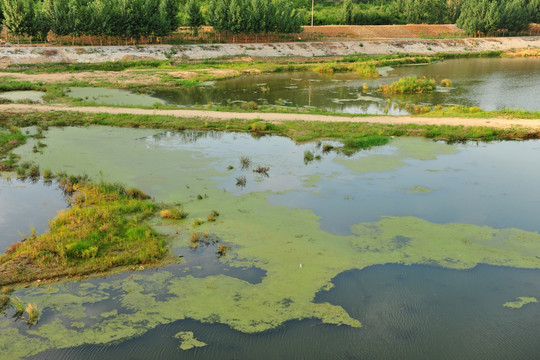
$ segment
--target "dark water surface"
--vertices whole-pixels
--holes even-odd
[[[98,180],[100,170],[107,181],[118,181],[141,188],[162,203],[183,203],[191,213],[188,220],[167,226],[158,220],[157,230],[171,235],[172,252],[183,260],[157,269],[137,268],[122,274],[17,290],[16,296],[38,304],[42,312],[38,325],[29,329],[23,321],[12,320],[12,309],[0,321],[0,332],[6,353],[33,353],[33,359],[276,359],[537,359],[540,352],[540,305],[534,302],[516,310],[502,306],[521,297],[540,297],[540,270],[481,265],[467,270],[446,269],[436,264],[466,268],[478,263],[505,264],[507,257],[513,266],[538,268],[539,194],[540,170],[536,165],[540,148],[540,141],[449,144],[416,138],[395,138],[387,145],[362,151],[350,157],[333,152],[323,154],[321,143],[296,144],[288,138],[273,136],[258,138],[243,133],[146,130],[93,127],[49,129],[43,142],[48,143],[44,153],[33,153],[31,141],[16,150],[23,160],[35,162],[56,172],[86,173]],[[328,312],[342,310],[363,324],[361,328],[324,324],[325,316],[298,312],[299,305],[310,308],[329,303]],[[188,246],[191,231],[208,231],[232,246],[224,258],[216,257],[216,244],[194,250]],[[177,333],[188,331],[208,346],[181,351]],[[240,167],[240,156],[249,156],[253,165],[269,166],[269,178]],[[193,217],[205,217],[212,208],[222,212],[216,223],[193,226]],[[233,330],[235,324],[254,331],[271,316],[269,330],[251,334]],[[305,150],[321,156],[320,161],[304,162]],[[394,230],[392,248],[378,245]],[[234,185],[240,175],[248,178],[245,188]],[[40,194],[51,190],[38,184]],[[356,234],[354,225],[365,224]],[[433,264],[404,266],[411,259],[411,263]],[[106,340],[93,340],[106,333]],[[294,220],[282,219],[281,212]],[[396,217],[387,224],[383,218]],[[436,242],[446,236],[452,240]]]
[[[12,179],[0,178],[0,253],[4,253],[12,243],[23,240],[21,235],[30,235],[32,225],[35,229],[37,234],[41,234],[48,229],[48,221],[53,219],[56,215],[57,211],[66,208],[67,204],[62,192],[54,183],[45,183],[41,181],[34,182],[29,180],[24,181],[12,178]]]
[[[514,298],[516,294],[533,294],[540,297],[540,271],[513,269],[489,266],[479,266],[471,270],[461,271],[424,266],[380,265],[361,270],[352,270],[341,274],[333,280],[335,287],[316,296],[315,302],[327,302],[343,306],[353,317],[362,321],[363,327],[358,329],[326,325],[314,320],[292,321],[277,329],[254,335],[240,333],[220,324],[209,325],[190,320],[180,321],[158,327],[139,337],[114,345],[91,345],[45,352],[30,359],[278,359],[443,359],[500,360],[509,359],[536,359],[540,351],[540,333],[536,330],[540,324],[540,311],[536,304],[526,305],[520,310],[504,308],[502,304]],[[180,331],[192,331],[201,342],[209,343],[204,347],[183,351],[179,349],[179,340],[173,336]]]

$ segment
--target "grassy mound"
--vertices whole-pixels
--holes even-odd
[[[154,216],[158,210],[157,205],[139,196],[133,196],[131,191],[126,192],[122,185],[103,183],[99,185],[84,182],[76,184],[61,181],[72,195],[72,208],[61,212],[50,224],[50,232],[37,237],[32,236],[24,241],[13,244],[4,255],[0,255],[0,285],[59,277],[68,277],[106,271],[120,266],[151,263],[162,259],[167,252],[166,243],[145,221],[148,217]]]

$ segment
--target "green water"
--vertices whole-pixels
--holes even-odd
[[[43,97],[45,94],[45,92],[39,91],[10,91],[6,92],[0,93],[0,99],[8,100],[14,102],[25,100],[29,100],[33,102],[43,103]]]
[[[453,353],[476,359],[508,358],[509,353],[521,359],[538,352],[534,319],[540,318],[538,303],[530,303],[517,310],[502,306],[521,297],[539,297],[540,239],[536,209],[540,199],[535,190],[540,179],[540,171],[532,165],[540,146],[538,141],[451,145],[416,138],[394,139],[387,145],[347,157],[334,153],[324,154],[316,143],[297,145],[283,136],[255,138],[243,133],[186,132],[90,127],[47,130],[43,154],[32,153],[32,141],[17,150],[23,159],[36,161],[43,168],[101,178],[137,186],[161,202],[182,203],[191,215],[181,222],[154,220],[155,229],[169,235],[173,252],[184,260],[160,269],[145,269],[108,277],[20,289],[15,295],[44,309],[38,325],[31,328],[8,317],[0,321],[0,348],[12,357],[61,358],[112,358],[116,356],[163,359],[183,357],[254,358],[327,358],[334,352],[336,358],[452,358]],[[191,231],[207,231],[231,246],[226,256],[218,258],[212,245],[193,252],[188,246]],[[194,226],[193,218],[205,219],[212,209],[220,212],[217,222]],[[303,157],[307,149],[323,157],[305,165]],[[208,344],[182,351],[183,340]],[[251,170],[258,165],[270,167],[268,178]],[[241,169],[240,156],[250,156],[252,169]],[[519,344],[497,353],[489,344]],[[246,176],[246,187],[235,185],[239,176]],[[447,328],[446,334],[436,335],[440,328]]]

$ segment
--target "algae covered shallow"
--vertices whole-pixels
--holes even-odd
[[[18,290],[15,295],[44,309],[39,324],[29,329],[19,323],[3,322],[0,328],[0,347],[16,357],[33,355],[49,349],[116,342],[143,337],[152,329],[188,319],[204,324],[224,324],[241,333],[269,331],[291,320],[315,319],[317,323],[332,324],[331,329],[357,328],[365,324],[365,316],[356,314],[338,302],[321,300],[315,296],[323,289],[331,289],[335,277],[348,270],[390,263],[435,265],[439,268],[468,269],[483,264],[536,269],[540,267],[540,237],[533,209],[539,200],[533,191],[540,177],[539,171],[529,166],[540,143],[534,141],[451,145],[420,139],[394,139],[387,145],[347,157],[333,153],[324,153],[317,143],[298,145],[283,137],[254,138],[248,134],[208,132],[167,132],[144,129],[117,129],[105,127],[50,129],[43,140],[48,145],[41,154],[32,152],[32,141],[16,150],[24,160],[32,160],[55,171],[87,173],[96,180],[102,175],[109,181],[118,181],[143,189],[159,202],[180,203],[191,213],[185,221],[155,220],[154,228],[170,236],[173,253],[184,256],[184,261],[155,270],[145,270],[75,283],[63,283]],[[189,245],[191,232],[208,232],[230,247],[225,256],[217,258],[214,244],[207,245],[208,259],[195,264]],[[212,349],[212,343],[191,328],[175,330],[171,337],[182,331],[193,332],[195,338],[209,345],[203,349]],[[369,163],[371,158],[388,157],[390,166],[378,169]],[[203,274],[199,270],[215,260],[227,267]],[[524,174],[518,186],[508,187],[516,168]],[[304,163],[305,150],[320,155],[322,159]],[[269,167],[268,177],[254,172],[256,166]],[[204,221],[213,209],[219,212],[218,221]],[[263,277],[242,276],[247,269],[256,269]],[[521,287],[514,292],[508,289],[506,299],[523,295]],[[241,156],[249,157],[252,168],[242,169]],[[237,177],[246,177],[246,186],[237,186]],[[410,192],[412,187],[438,190]],[[203,219],[202,224],[195,225],[195,218]],[[499,300],[497,308],[504,311]]]

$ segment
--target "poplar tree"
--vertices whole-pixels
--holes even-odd
[[[200,5],[194,0],[189,0],[186,6],[186,10],[187,20],[188,25],[192,30],[193,36],[198,36],[198,29],[204,22],[200,8]]]

